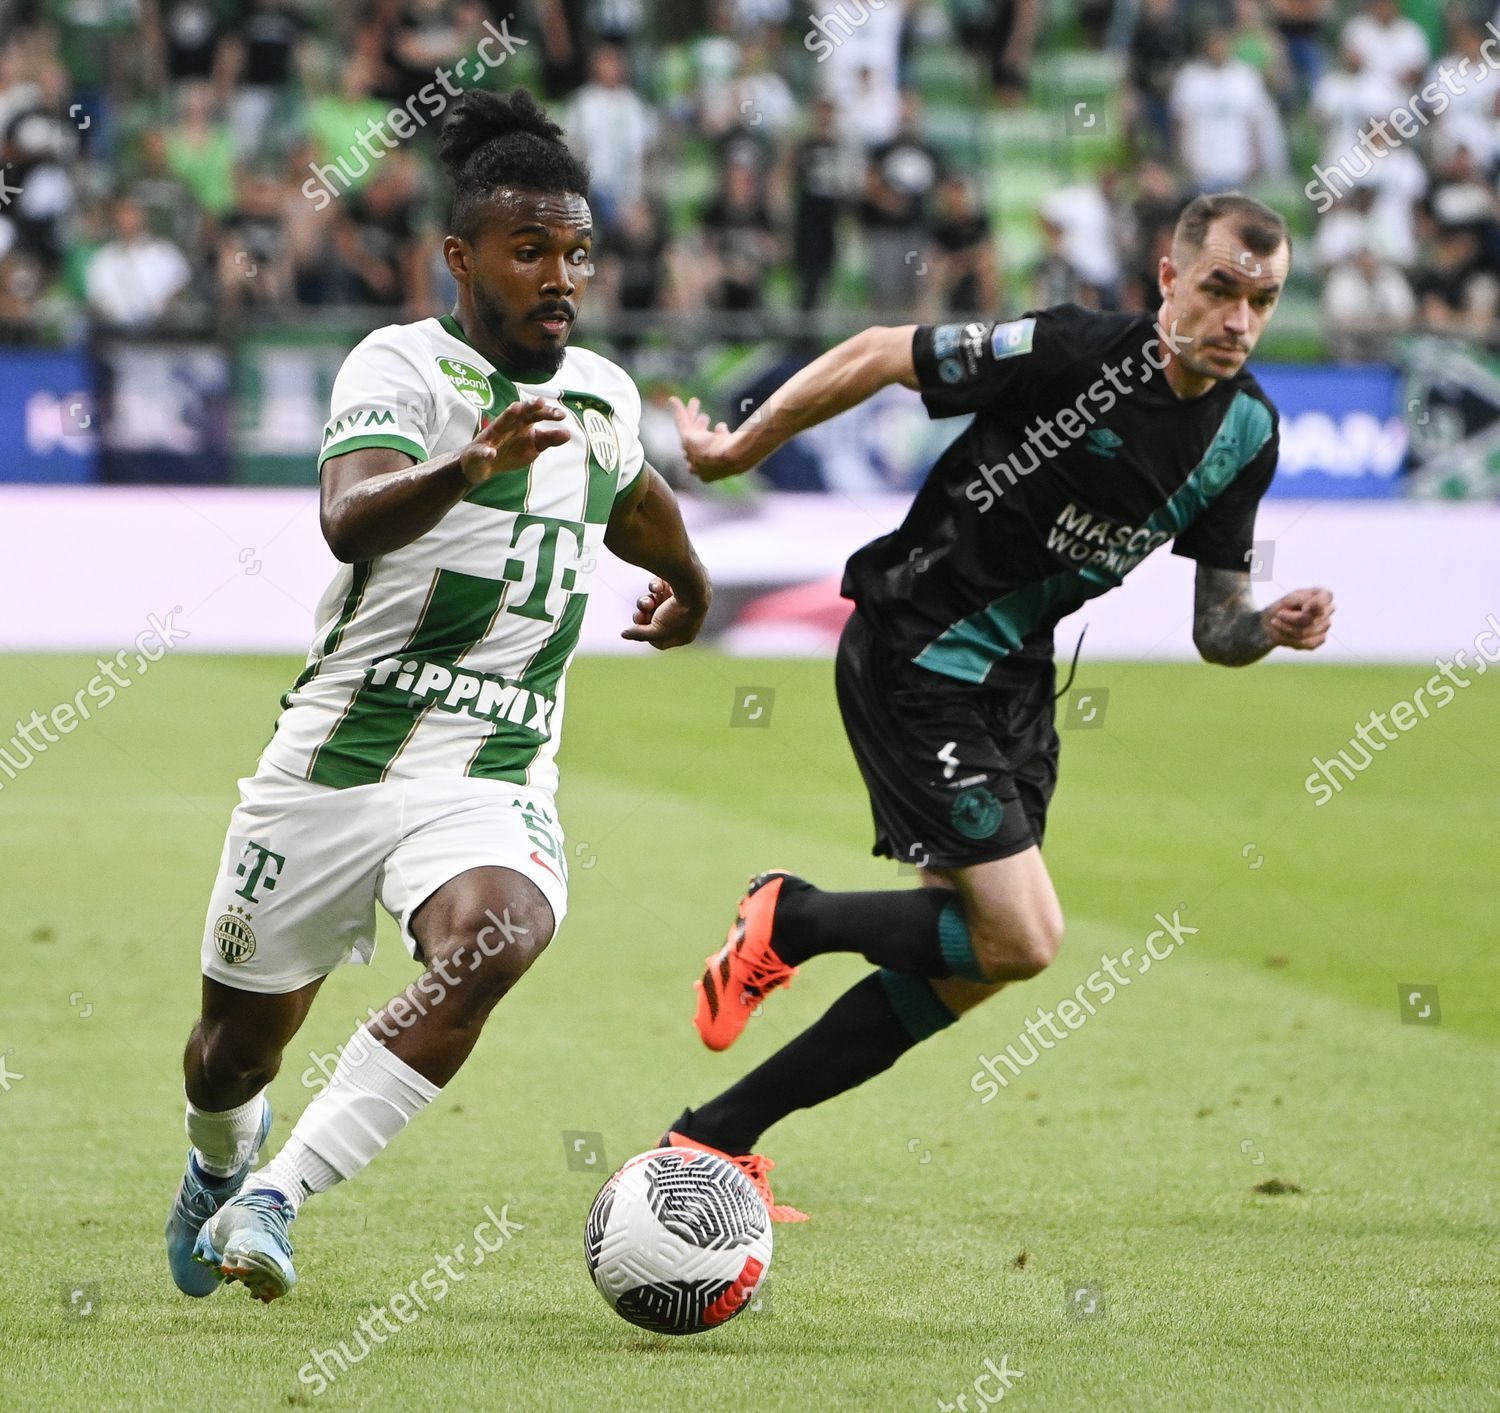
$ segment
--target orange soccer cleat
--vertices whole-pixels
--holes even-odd
[[[776,1165],[771,1159],[759,1154],[733,1155],[691,1138],[675,1130],[671,1130],[663,1137],[660,1146],[667,1147],[691,1148],[725,1159],[745,1173],[765,1203],[771,1220],[778,1223],[800,1222],[809,1220],[808,1214],[788,1205],[775,1203],[768,1176],[769,1171]]]
[[[741,1034],[753,1010],[770,992],[789,983],[799,970],[783,962],[772,948],[775,906],[785,880],[794,876],[773,870],[751,878],[747,894],[740,899],[735,920],[722,947],[706,960],[705,974],[695,985],[698,997],[694,1023],[705,1045],[713,1051],[726,1051]]]

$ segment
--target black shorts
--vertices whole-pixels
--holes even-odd
[[[870,797],[876,832],[873,853],[932,868],[960,867],[1010,856],[1042,842],[1047,808],[1058,778],[1059,739],[1054,725],[1054,662],[1022,659],[1006,664],[999,683],[978,687],[916,666],[883,644],[857,609],[841,635],[836,661],[836,690],[845,728]]]

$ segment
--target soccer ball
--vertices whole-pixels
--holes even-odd
[[[768,1209],[745,1173],[721,1157],[688,1148],[659,1148],[629,1159],[602,1187],[587,1218],[584,1244],[586,1265],[602,1297],[621,1317],[638,1326],[661,1334],[692,1334],[719,1326],[748,1306],[764,1278],[771,1262],[772,1236]]]

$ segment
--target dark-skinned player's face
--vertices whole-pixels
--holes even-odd
[[[457,248],[449,253],[449,264],[456,277],[467,283],[481,333],[499,349],[505,361],[519,368],[554,372],[560,365],[593,268],[591,259],[592,219],[587,200],[575,193],[501,189],[485,204],[476,238],[471,243],[448,237]]]

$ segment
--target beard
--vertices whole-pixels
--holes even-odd
[[[489,296],[476,282],[471,290],[475,312],[484,330],[505,355],[506,360],[518,368],[556,373],[560,367],[566,352],[566,342],[556,347],[532,347],[519,344],[515,336],[517,322],[511,319],[500,304]]]

